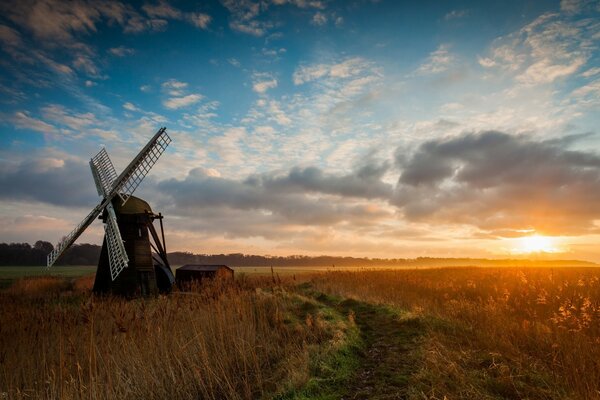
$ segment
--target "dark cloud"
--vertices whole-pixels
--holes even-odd
[[[36,201],[62,206],[88,206],[92,207],[99,201],[89,167],[86,163],[67,160],[61,160],[49,158],[42,158],[35,160],[29,160],[16,164],[12,164],[4,162],[0,163],[0,199]]]
[[[354,175],[337,176],[326,174],[314,167],[303,169],[293,168],[287,175],[277,176],[268,174],[252,176],[242,181],[210,176],[202,169],[193,169],[184,180],[171,179],[159,183],[158,188],[164,194],[168,193],[173,202],[173,210],[178,213],[191,213],[207,209],[228,209],[254,211],[259,210],[268,218],[272,215],[282,218],[281,223],[309,225],[320,225],[334,224],[345,221],[359,224],[377,219],[387,215],[384,211],[370,205],[360,203],[356,198],[372,198],[377,196],[368,192],[373,188],[382,196],[391,194],[391,187],[380,182],[383,166],[365,166],[356,170]],[[311,193],[321,195],[311,197]],[[327,195],[336,195],[335,199]]]
[[[410,158],[397,160],[402,170],[392,203],[401,208],[408,219],[455,223],[467,223],[488,231],[501,233],[506,230],[535,229],[541,232],[558,234],[579,233],[595,229],[593,222],[600,214],[600,157],[594,153],[567,149],[568,145],[578,138],[570,137],[559,140],[536,141],[525,136],[516,136],[498,132],[491,131],[478,134],[469,134],[459,137],[433,140],[423,143]]]
[[[392,186],[380,180],[389,168],[389,163],[385,162],[380,164],[369,163],[359,166],[348,175],[336,175],[325,173],[321,169],[314,167],[301,168],[293,167],[288,174],[283,176],[262,175],[249,178],[246,182],[262,185],[268,189],[293,191],[294,192],[314,192],[341,196],[371,199],[380,198],[389,198],[392,192]]]

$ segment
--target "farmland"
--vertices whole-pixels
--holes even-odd
[[[592,268],[472,268],[368,270],[299,269],[287,274],[268,268],[249,268],[238,271],[235,284],[212,283],[188,292],[146,300],[92,297],[89,292],[94,278],[81,268],[82,277],[40,276],[14,279],[0,294],[0,391],[8,398],[102,399],[107,398],[216,398],[239,399],[270,398],[291,399],[326,398],[493,399],[503,398],[558,399],[600,399],[600,269]]]

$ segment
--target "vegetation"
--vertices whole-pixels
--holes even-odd
[[[338,267],[395,267],[409,267],[414,268],[425,267],[478,266],[495,267],[534,266],[551,266],[555,267],[576,266],[594,266],[594,263],[576,260],[563,260],[489,259],[457,258],[439,258],[421,257],[414,259],[408,259],[398,258],[394,259],[323,256],[303,256],[299,255],[285,256],[270,256],[248,255],[240,253],[224,254],[196,254],[189,252],[172,252],[167,254],[171,265],[198,264],[223,264],[236,267],[240,266],[263,267],[277,266],[284,267],[313,267],[317,266]],[[0,265],[11,266],[25,266],[46,265],[46,256],[53,248],[51,243],[39,240],[32,246],[27,243],[0,243]],[[58,261],[57,265],[97,265],[101,250],[101,246],[92,244],[75,244],[68,249]]]
[[[27,243],[0,243],[0,266],[45,266],[47,255],[54,249],[51,243],[39,240],[33,246]],[[100,254],[101,246],[90,244],[75,244],[68,249],[61,257],[56,265],[97,265]]]
[[[216,398],[241,399],[270,398],[278,394],[290,394],[308,382],[312,371],[319,368],[321,361],[327,363],[330,354],[346,346],[347,331],[355,329],[347,318],[331,310],[326,313],[314,300],[286,290],[279,282],[276,286],[271,279],[243,279],[234,285],[222,285],[218,282],[192,292],[178,293],[156,299],[127,301],[117,298],[92,298],[89,293],[93,276],[71,281],[55,277],[22,278],[0,294],[0,393],[3,398],[94,399],[169,399]]]
[[[390,306],[413,313],[426,327],[427,333],[423,342],[419,370],[412,374],[409,380],[414,398],[540,398],[569,398],[600,399],[600,271],[594,268],[536,269],[520,269],[447,268],[447,269],[346,272],[324,273],[312,281],[315,288],[329,294]]]
[[[239,274],[235,284],[225,285],[219,282],[157,299],[133,300],[94,297],[89,293],[94,275],[77,278],[41,277],[19,279],[0,293],[0,397],[80,399],[128,398],[287,399],[393,398],[422,399],[600,399],[600,270],[593,268],[450,268],[442,269],[332,271],[298,277],[264,277]]]

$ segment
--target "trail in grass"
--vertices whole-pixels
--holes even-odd
[[[358,367],[353,373],[350,380],[345,383],[343,399],[406,399],[409,395],[409,383],[411,376],[419,370],[420,365],[422,337],[425,331],[425,327],[419,318],[407,313],[400,312],[385,307],[349,299],[341,301],[321,294],[317,299],[343,314],[353,314],[363,345],[358,355]]]

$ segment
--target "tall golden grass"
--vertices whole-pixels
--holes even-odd
[[[477,391],[461,391],[470,385],[466,370],[461,371],[461,364],[469,364],[467,353],[473,349],[482,349],[492,356],[477,368],[488,368],[486,374],[499,374],[515,388],[507,397],[558,398],[568,397],[592,399],[600,398],[600,269],[592,268],[524,268],[487,269],[483,268],[449,268],[443,269],[345,272],[331,272],[318,276],[313,282],[316,288],[327,293],[371,302],[396,306],[445,322],[444,329],[431,329],[425,364],[439,377],[448,376],[454,385],[463,386],[453,392],[464,398],[478,397]],[[531,396],[519,391],[514,380],[522,371],[540,371],[539,381],[530,383],[540,389]],[[435,393],[448,393],[455,389],[439,384]],[[431,381],[432,388],[436,390],[436,383]]]
[[[117,298],[93,298],[88,291],[91,282],[66,282],[54,277],[21,280],[0,295],[0,398],[91,399],[256,399],[301,386],[309,377],[309,349],[332,336],[322,324],[314,324],[312,315],[293,319],[289,314],[296,299],[279,286],[266,281],[246,280],[232,284],[215,283],[189,293],[177,293],[156,299],[129,301]]]

